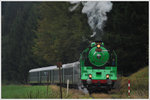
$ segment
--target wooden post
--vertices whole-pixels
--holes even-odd
[[[49,79],[49,72],[47,72],[47,97],[48,95],[48,87],[49,81],[48,83]]]
[[[62,86],[61,81],[61,75],[62,77],[61,72],[62,63],[61,62],[57,62],[57,66],[59,69],[59,74],[60,86],[60,97],[62,100],[62,87],[61,84]]]
[[[68,97],[69,85],[69,80],[67,80],[67,95]]]

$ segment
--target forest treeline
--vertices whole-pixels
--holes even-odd
[[[55,65],[57,61],[62,61],[62,63],[68,63],[73,62],[79,60],[80,54],[89,44],[89,41],[93,41],[94,39],[90,37],[92,31],[87,21],[88,20],[86,14],[81,14],[82,6],[81,4],[75,11],[71,12],[69,11],[69,7],[72,6],[69,2],[2,2],[2,39],[2,80],[15,81],[23,83],[26,83],[28,79],[28,71],[33,68],[37,68],[46,66]],[[118,66],[119,72],[123,72],[124,75],[128,75],[134,72],[148,64],[148,2],[113,2],[113,8],[111,12],[107,14],[109,19],[105,23],[103,39],[105,45],[108,49],[115,50],[117,54],[118,58]]]

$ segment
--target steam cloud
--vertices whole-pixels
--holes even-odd
[[[112,10],[112,6],[113,4],[109,1],[84,1],[82,2],[76,1],[69,2],[72,4],[77,4],[69,9],[70,11],[74,11],[79,5],[81,3],[82,3],[83,7],[82,12],[83,13],[87,14],[88,19],[88,23],[92,29],[93,31],[93,35],[92,33],[91,37],[95,37],[100,39],[103,34],[103,31],[104,23],[107,19],[107,12],[110,12],[111,8]]]

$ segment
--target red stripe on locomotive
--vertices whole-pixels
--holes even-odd
[[[101,84],[107,83],[107,80],[92,80],[92,83],[103,83]],[[84,81],[88,81],[86,80],[81,80]],[[111,81],[115,81],[117,80],[113,80]]]

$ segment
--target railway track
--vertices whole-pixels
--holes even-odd
[[[108,92],[104,91],[100,91],[94,92],[88,95],[93,99],[97,99],[104,98],[110,99],[109,98],[111,99],[112,98],[117,98],[119,96],[116,91],[117,90],[113,90]]]
[[[69,92],[70,96],[69,94],[70,97],[65,97],[68,98],[74,98],[72,99],[79,98],[77,99],[82,98],[86,99],[84,98],[89,99],[87,98],[92,99],[110,99],[121,98],[121,94],[118,93],[120,93],[118,89],[112,89],[112,90],[108,92],[104,91],[93,91],[90,95],[87,89],[86,88],[82,89],[74,88],[69,88]],[[55,86],[50,86],[53,91],[58,92],[58,95],[59,93],[59,88],[60,90],[59,86],[53,85]],[[67,88],[65,87],[63,87],[63,89],[65,92]],[[63,93],[66,94],[66,92]]]
[[[118,98],[119,97],[118,90],[117,89],[113,89],[110,91],[103,90],[95,91],[94,91],[90,93],[88,91],[85,87],[84,89],[80,90],[82,89],[79,90],[81,91],[85,94],[88,94],[91,99],[96,99],[105,98],[109,99],[110,98]]]

